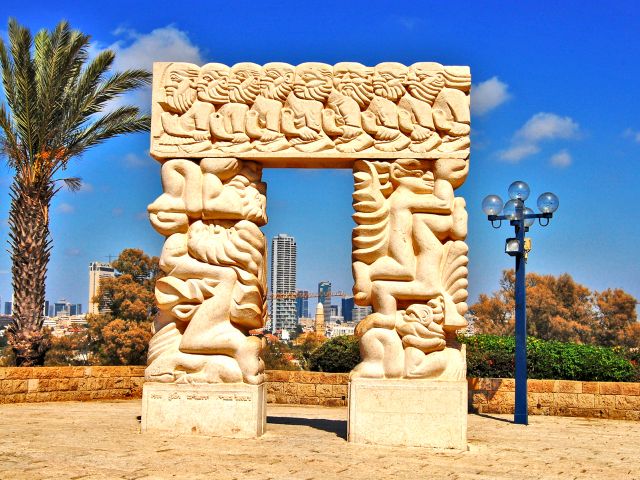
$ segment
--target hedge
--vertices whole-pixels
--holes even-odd
[[[316,371],[332,373],[349,373],[360,361],[360,355],[358,338],[354,336],[337,336],[327,341],[312,353],[310,360],[310,367],[311,371]]]
[[[640,370],[628,351],[623,349],[543,340],[527,337],[528,377],[535,379],[559,379],[589,381],[640,381]],[[467,336],[460,336],[459,340],[467,345],[468,377],[514,378],[515,338],[490,335]]]

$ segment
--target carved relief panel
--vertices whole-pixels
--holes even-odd
[[[374,312],[357,325],[356,334],[360,337],[362,361],[351,375],[372,378],[432,378],[463,381],[467,372],[464,353],[455,340],[455,331],[467,325],[464,315],[467,310],[467,247],[464,241],[467,231],[467,216],[464,199],[454,196],[454,189],[464,181],[469,167],[466,160],[446,159],[430,160],[400,159],[393,162],[357,161],[354,167],[355,190],[353,195],[356,227],[353,232],[353,266],[355,303],[362,306],[371,305]]]
[[[330,166],[341,167],[349,166],[342,159],[375,158],[460,158],[468,155],[470,122],[469,109],[470,76],[468,67],[446,67],[437,63],[423,62],[408,66],[388,61],[369,68],[353,61],[333,65],[310,62],[296,66],[275,62],[261,66],[251,63],[240,63],[231,67],[212,62],[201,67],[185,63],[154,63],[153,109],[151,155],[160,160],[168,158],[234,157],[260,160],[272,166],[317,166],[317,159],[336,159]]]

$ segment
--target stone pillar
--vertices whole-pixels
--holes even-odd
[[[248,332],[264,327],[266,312],[266,242],[258,226],[266,224],[265,201],[266,186],[261,182],[262,167],[257,163],[229,158],[204,158],[199,161],[180,159],[166,160],[162,166],[163,194],[148,207],[151,223],[158,232],[167,237],[160,258],[160,266],[164,276],[157,281],[155,291],[159,313],[154,325],[154,335],[150,343],[143,395],[142,430],[167,430],[177,433],[197,433],[233,437],[255,437],[264,433],[265,417],[264,364],[260,357],[264,341]]]
[[[372,305],[374,311],[357,325],[356,333],[360,338],[362,362],[352,371],[349,389],[349,438],[351,442],[464,449],[466,445],[467,386],[465,349],[456,340],[456,330],[466,327],[467,247],[464,241],[467,231],[467,216],[464,199],[454,196],[454,189],[464,182],[468,169],[467,159],[439,159],[433,160],[399,159],[392,162],[356,161],[354,168],[355,187],[354,202],[356,227],[353,234],[353,250],[354,296],[356,305]]]

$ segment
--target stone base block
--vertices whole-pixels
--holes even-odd
[[[232,438],[253,438],[261,436],[265,432],[266,418],[266,406],[265,385],[231,384],[167,384],[150,382],[144,384],[142,403],[142,431],[166,431],[182,434],[191,433]]]
[[[467,450],[467,406],[468,387],[466,381],[400,380],[355,378],[349,384],[349,405],[348,438],[349,442],[393,446],[408,446],[441,448]]]

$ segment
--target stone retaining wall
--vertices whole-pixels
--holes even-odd
[[[110,367],[94,366],[90,367],[42,367],[24,368],[8,367],[0,368],[0,403],[5,403],[140,398],[144,379],[144,366]],[[557,380],[528,380],[529,413],[535,415],[573,416],[617,419],[640,420],[640,383],[588,382]],[[267,371],[267,399],[268,403],[331,406],[347,406],[348,374],[339,374],[299,371],[275,371]],[[513,413],[515,397],[515,383],[513,379],[482,379],[470,378],[469,382],[469,411],[481,413]]]
[[[530,414],[537,415],[567,416],[635,420],[640,420],[640,383],[610,382],[589,382],[558,380],[528,380],[528,410]],[[480,413],[513,413],[515,398],[515,381],[511,379],[477,379],[468,379],[469,387],[469,410]]]
[[[123,366],[113,367],[93,366],[89,367],[8,367],[0,368],[0,403],[46,402],[53,401],[80,401],[110,399],[121,399],[140,398],[144,379],[144,367],[136,366]]]
[[[347,387],[349,374],[300,371],[267,371],[267,403],[290,404],[317,405],[333,407],[347,405]]]

